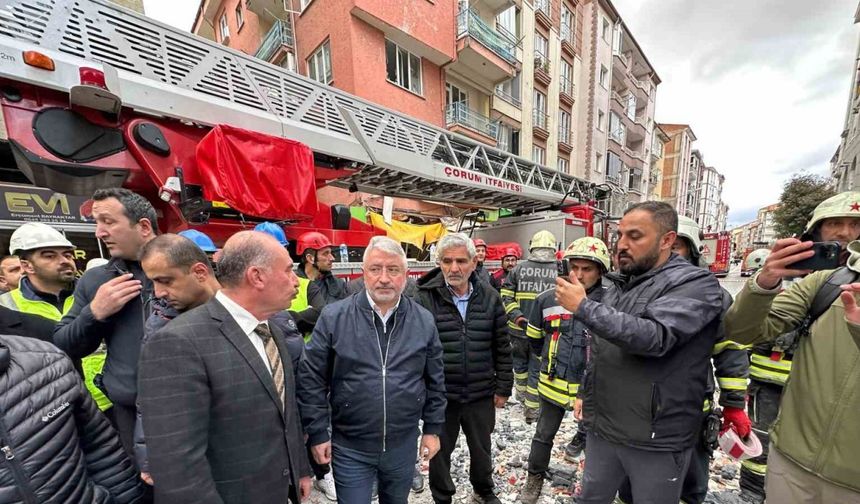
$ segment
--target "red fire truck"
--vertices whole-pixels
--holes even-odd
[[[728,275],[730,269],[731,251],[731,238],[730,233],[725,231],[714,233],[707,233],[704,235],[703,248],[703,256],[708,263],[711,271],[718,277],[724,277]]]
[[[369,193],[449,203],[465,208],[506,208],[519,217],[553,212],[585,235],[591,230],[593,184],[366,101],[197,36],[180,31],[103,0],[0,0],[0,104],[5,127],[0,132],[0,161],[6,160],[0,181],[27,183],[67,195],[89,197],[97,188],[122,186],[143,194],[156,204],[162,232],[198,228],[219,241],[264,219],[282,223],[290,240],[309,229],[322,231],[336,244],[347,244],[350,259],[357,260],[369,238],[382,232],[351,217],[347,207],[318,203],[315,191],[326,184]],[[527,245],[528,237],[512,233],[504,239]],[[86,207],[78,215],[86,222]]]

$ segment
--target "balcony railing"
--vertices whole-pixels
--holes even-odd
[[[548,18],[550,15],[550,0],[535,0],[534,4],[535,10],[544,13]]]
[[[270,61],[271,58],[277,54],[278,50],[282,47],[293,47],[293,35],[288,23],[278,20],[267,33],[255,55],[255,57],[265,61]]]
[[[469,108],[465,103],[461,102],[450,104],[446,111],[446,122],[448,126],[457,125],[461,125],[493,138],[497,138],[498,124],[482,114]]]
[[[560,79],[560,87],[561,85],[560,91],[572,97],[574,96],[574,85],[572,79],[568,76],[562,75]]]
[[[505,91],[500,87],[497,86],[495,89],[495,95],[505,101],[517,107],[517,108],[521,108],[521,100],[518,98]]]
[[[538,109],[533,109],[533,117],[534,127],[540,128],[544,130],[547,130],[548,117],[546,113],[542,110]]]
[[[573,44],[573,31],[571,26],[562,24],[560,31],[561,41],[566,42],[572,46]]]
[[[514,50],[515,43],[517,42],[497,31],[489,25],[472,9],[461,10],[458,16],[458,39],[465,36],[469,36],[476,40],[502,58],[513,65],[517,62]]]
[[[559,142],[567,144],[572,146],[571,139],[571,130],[568,126],[567,128],[563,127],[559,127]]]

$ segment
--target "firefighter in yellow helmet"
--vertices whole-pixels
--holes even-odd
[[[532,238],[529,245],[529,257],[515,266],[504,280],[500,293],[508,319],[508,328],[512,338],[514,371],[517,399],[524,403],[526,423],[533,423],[537,418],[539,403],[536,388],[528,386],[530,369],[537,373],[538,366],[537,361],[538,355],[532,353],[525,331],[532,304],[540,293],[554,287],[558,271],[556,259],[557,240],[551,232],[544,230],[536,233]],[[532,382],[537,384],[536,373]]]
[[[534,353],[540,356],[537,386],[540,405],[536,429],[532,442],[528,463],[528,479],[520,500],[524,503],[533,504],[538,500],[545,475],[548,470],[553,441],[566,411],[573,409],[586,366],[590,336],[586,327],[556,301],[554,287],[539,294],[532,307],[527,328],[527,334]],[[565,251],[562,260],[568,262],[570,274],[576,276],[586,289],[589,299],[600,300],[603,293],[602,278],[610,269],[610,255],[604,242],[591,236],[575,240]],[[580,424],[578,432],[565,450],[565,459],[575,460],[585,447],[584,426]]]
[[[802,342],[796,341],[786,349],[779,343],[778,334],[761,336],[757,333],[755,338],[758,342],[753,346],[750,357],[750,376],[748,408],[755,432],[761,441],[764,449],[760,456],[742,461],[740,475],[741,494],[748,502],[760,503],[765,500],[765,476],[767,472],[770,444],[793,459],[797,452],[796,444],[787,438],[797,433],[789,434],[791,427],[781,426],[775,430],[775,421],[785,397],[792,396],[796,402],[797,392],[808,386],[806,379],[818,380],[817,375],[808,372],[796,379],[795,391],[789,391],[786,384],[795,360],[795,354]],[[860,237],[860,192],[849,191],[838,194],[825,200],[816,207],[804,231],[802,240],[819,241],[838,241],[843,251],[843,261],[848,258],[847,244]],[[818,286],[826,283],[831,273],[815,273],[797,281],[782,294],[773,299],[772,315],[777,306],[786,306],[781,300],[794,299],[789,310],[779,312],[780,324],[766,323],[769,330],[779,327],[786,327],[786,315],[804,317],[812,313],[813,302],[822,288],[812,285],[817,280]],[[748,255],[745,269],[759,271],[772,251],[756,250]],[[830,419],[826,409],[809,406],[809,411],[821,419]],[[842,371],[828,362],[827,376],[835,376]],[[796,417],[805,417],[790,406],[783,406],[783,418],[786,410]],[[774,431],[782,435],[778,442],[770,438],[770,432]],[[750,295],[736,298],[742,307]],[[834,464],[822,457],[820,467]],[[849,342],[848,347],[839,351],[857,352]],[[733,338],[750,339],[736,333],[728,335]],[[836,317],[841,322],[843,318],[841,306]],[[818,427],[806,428],[811,433],[817,431]],[[805,467],[805,461],[794,459],[799,464]],[[855,477],[853,488],[860,490]],[[805,313],[792,313],[801,308]],[[820,319],[826,319],[828,315],[822,314]],[[788,326],[789,333],[795,328]],[[822,384],[830,389],[839,389]],[[820,340],[813,335],[812,340]],[[851,407],[846,405],[844,411]]]

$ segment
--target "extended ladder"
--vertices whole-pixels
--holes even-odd
[[[0,76],[67,92],[80,83],[79,68],[86,66],[104,71],[109,90],[121,98],[123,106],[142,112],[208,125],[227,124],[303,142],[317,153],[352,162],[357,171],[333,184],[356,188],[365,192],[478,206],[529,210],[563,202],[571,204],[588,200],[593,184],[369,102],[213,42],[173,28],[103,0],[0,0]],[[35,47],[54,59],[57,69],[52,73],[25,65],[20,54]]]

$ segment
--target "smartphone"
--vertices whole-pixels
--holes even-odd
[[[786,266],[788,269],[818,271],[823,270],[835,269],[839,267],[839,258],[841,249],[839,242],[830,241],[832,242],[815,242],[810,250],[814,250],[814,256],[791,264]]]
[[[570,274],[569,266],[569,262],[566,258],[561,260],[557,261],[557,271],[558,277],[562,278],[569,281],[569,272]]]

